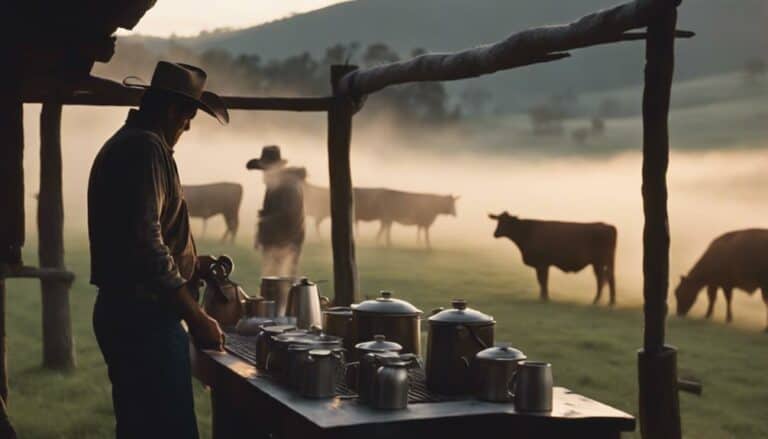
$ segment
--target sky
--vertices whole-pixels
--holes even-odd
[[[283,18],[292,14],[305,12],[324,7],[345,0],[158,0],[156,5],[150,10],[132,32],[145,35],[168,36],[174,33],[179,36],[195,35],[201,31],[225,27],[240,28],[252,26],[277,19]]]

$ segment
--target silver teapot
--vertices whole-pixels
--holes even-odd
[[[380,409],[395,410],[407,408],[409,387],[410,386],[408,370],[418,363],[414,354],[393,355],[389,353],[385,355],[375,354],[366,354],[376,356],[379,366],[374,375],[371,385],[369,398],[367,402],[374,408]]]
[[[322,309],[328,306],[330,300],[326,297],[319,295],[319,290],[316,283],[309,281],[305,276],[291,287],[288,296],[286,310],[286,316],[291,316],[296,318],[296,327],[303,329],[308,329],[312,327],[317,327],[322,328]]]

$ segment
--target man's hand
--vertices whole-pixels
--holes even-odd
[[[194,343],[196,346],[202,349],[223,350],[223,333],[217,321],[209,316],[202,311],[194,318],[187,321],[188,327]]]
[[[196,274],[198,278],[204,279],[208,278],[211,274],[211,269],[212,265],[216,262],[216,258],[210,255],[201,255],[197,256],[196,263]]]

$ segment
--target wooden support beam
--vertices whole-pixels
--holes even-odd
[[[28,81],[24,93],[24,103],[43,103],[55,96],[61,105],[108,106],[138,106],[144,91],[139,89],[126,87],[115,81],[97,77],[92,77],[78,84],[62,84],[56,80],[42,79]],[[324,112],[329,110],[332,101],[332,97],[261,97],[239,96],[222,96],[222,100],[229,110],[293,111],[300,112]]]
[[[667,0],[636,0],[585,16],[569,24],[534,28],[514,34],[499,42],[453,53],[426,54],[407,60],[350,72],[341,80],[341,93],[360,96],[372,93],[391,85],[422,81],[445,81],[469,78],[523,66],[562,58],[562,53],[573,49],[626,40],[623,35],[629,30],[647,26],[649,18],[670,6]]]
[[[676,348],[665,345],[665,325],[667,313],[667,299],[669,283],[669,252],[670,240],[667,205],[667,191],[666,176],[669,159],[669,133],[668,124],[671,88],[674,70],[674,43],[677,14],[674,0],[668,0],[670,8],[652,19],[649,24],[646,45],[645,85],[643,96],[643,144],[642,191],[645,220],[643,233],[644,315],[644,347],[638,354],[640,428],[643,439],[678,439],[682,438],[678,390]]]
[[[40,265],[43,269],[65,270],[64,259],[63,226],[64,216],[62,184],[61,118],[63,105],[56,101],[43,103],[40,119],[40,186],[37,215],[39,239],[38,246]],[[43,356],[43,366],[54,370],[67,370],[75,367],[75,355],[70,313],[69,294],[70,281],[49,277],[41,279],[42,297]]]
[[[358,301],[359,289],[353,231],[354,219],[354,205],[350,158],[352,118],[355,110],[355,103],[347,96],[339,95],[339,80],[347,73],[354,70],[356,66],[334,65],[331,69],[331,78],[334,97],[328,116],[328,158],[330,178],[331,216],[334,278],[334,304],[338,306],[348,306]]]
[[[7,364],[7,353],[6,324],[6,285],[4,279],[0,278],[0,399],[6,403],[8,400],[8,387]]]
[[[0,73],[0,210],[2,217],[0,221],[0,263],[21,264],[21,251],[25,238],[25,216],[24,203],[25,197],[23,159],[24,145],[23,114],[23,106],[14,72]],[[13,67],[12,60],[8,66]]]

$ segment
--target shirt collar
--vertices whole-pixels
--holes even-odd
[[[167,143],[164,135],[157,130],[149,120],[137,109],[130,109],[125,123],[126,128],[138,129],[151,132],[158,137],[164,147],[172,154],[174,153],[174,149],[170,147]]]

